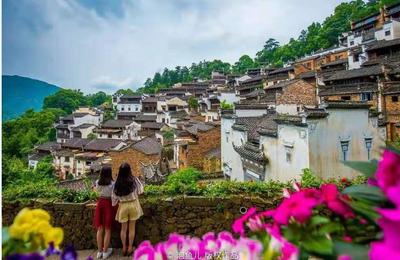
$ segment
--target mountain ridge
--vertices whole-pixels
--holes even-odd
[[[4,121],[16,118],[25,112],[26,110],[31,109],[38,111],[42,109],[43,101],[46,96],[53,94],[61,89],[61,88],[53,84],[40,80],[28,77],[16,75],[2,75],[2,120]]]

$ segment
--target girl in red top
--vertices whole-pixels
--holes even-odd
[[[94,224],[97,230],[97,236],[96,234],[98,248],[97,259],[105,259],[109,257],[112,253],[112,248],[108,248],[110,243],[111,232],[111,228],[114,218],[113,210],[111,200],[111,196],[114,186],[114,182],[112,179],[112,171],[111,166],[106,165],[102,167],[99,180],[96,181],[95,189],[99,194],[99,198],[97,202],[94,218]]]

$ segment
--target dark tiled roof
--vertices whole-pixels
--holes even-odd
[[[66,120],[73,121],[73,115],[71,114],[68,115],[64,117],[61,117],[61,120]]]
[[[302,79],[311,78],[315,78],[316,76],[316,72],[314,71],[307,71],[309,72],[304,72],[298,75],[298,77]]]
[[[73,139],[68,139],[66,142],[61,144],[62,147],[76,149],[81,149],[85,147],[90,141],[89,139],[75,138],[71,138]]]
[[[164,123],[150,122],[143,122],[145,123],[141,123],[141,128],[144,129],[154,129],[158,130],[162,128],[164,125]]]
[[[123,141],[115,139],[93,139],[95,140],[91,140],[84,148],[85,150],[100,151],[107,151],[111,150],[120,144],[124,142]]]
[[[61,145],[59,143],[55,142],[48,142],[41,144],[35,147],[37,148],[34,149],[38,150],[45,151],[51,152],[49,151],[60,149],[61,147]]]
[[[361,69],[345,70],[335,72],[332,76],[326,79],[326,81],[342,80],[347,79],[362,77],[379,75],[383,73],[382,72],[381,66],[368,66],[370,67],[359,68]]]
[[[269,86],[265,88],[266,90],[273,89],[282,89],[298,81],[298,79],[293,79],[295,80],[288,80],[280,81],[279,83]]]
[[[188,116],[188,114],[185,110],[182,110],[178,111],[173,111],[169,112],[169,114],[171,117],[172,118],[184,118]]]
[[[348,61],[348,59],[339,59],[328,63],[326,63],[320,66],[323,68],[331,66],[334,66],[347,63]]]
[[[377,41],[369,45],[367,51],[370,51],[379,49],[386,48],[398,45],[400,45],[400,38],[396,39],[390,40],[383,40]]]
[[[89,113],[83,112],[74,112],[73,115],[73,117],[77,117],[78,118],[83,117],[87,115],[89,115]]]
[[[54,127],[57,129],[68,129],[68,124],[58,124]]]
[[[270,74],[268,75],[273,75],[282,73],[292,71],[294,70],[294,66],[290,66],[288,67],[280,68],[272,71],[268,73]]]
[[[141,99],[142,97],[142,95],[130,95],[126,94],[120,97],[122,99]]]
[[[277,129],[277,125],[274,119],[276,118],[276,114],[270,114],[257,117],[241,117],[237,118],[232,128],[236,130],[243,131],[247,131],[249,140],[258,140],[260,133],[271,135],[276,135]]]
[[[73,156],[73,152],[70,150],[62,149],[64,150],[59,150],[55,152],[56,156]]]
[[[302,122],[302,118],[301,116],[293,115],[279,115],[276,119],[275,117],[275,122],[279,124],[286,124],[300,126],[306,126],[307,124]]]
[[[162,146],[156,139],[148,137],[145,138],[139,141],[132,145],[132,149],[133,148],[139,151],[148,155],[157,154],[158,154],[161,152]]]
[[[385,93],[383,94],[399,94],[400,92],[400,81],[398,84],[394,85],[394,84],[389,86],[385,88],[383,92]]]
[[[83,124],[82,124],[72,128],[72,130],[86,129],[90,127],[91,127],[96,125],[85,123]]]
[[[377,83],[372,83],[370,84],[359,84],[361,85],[355,84],[343,85],[339,86],[335,86],[321,87],[320,91],[318,92],[319,96],[325,96],[341,94],[356,94],[366,92],[376,92],[378,91],[378,87]]]
[[[147,121],[150,122],[155,122],[157,118],[157,116],[155,115],[148,115],[140,114],[136,116],[134,120],[138,122],[143,122]]]
[[[215,128],[213,125],[211,125],[203,123],[197,123],[199,124],[195,124],[189,127],[185,128],[186,131],[194,135],[197,135],[199,131],[200,132],[205,132]]]
[[[157,103],[158,99],[157,97],[149,97],[145,98],[142,102],[143,103]]]
[[[360,101],[328,101],[324,103],[327,109],[331,109],[329,108],[336,109],[346,109],[350,108],[357,109],[368,109],[372,106],[366,102]]]
[[[263,151],[254,145],[247,142],[242,146],[234,146],[234,150],[242,157],[252,161],[254,161],[261,164],[266,164],[267,161],[263,153]]]
[[[305,114],[307,118],[324,118],[328,116],[328,114],[325,109],[321,108],[316,108],[304,107],[304,114]]]
[[[101,128],[123,128],[133,123],[133,121],[131,120],[125,120],[117,119],[119,120],[112,119],[107,121],[102,124]]]
[[[39,161],[45,157],[49,155],[50,154],[42,153],[35,153],[33,154],[32,154],[28,156],[28,160]]]
[[[213,148],[205,152],[204,155],[207,159],[217,158],[220,159],[221,157],[221,148],[219,147],[215,147],[217,148]]]

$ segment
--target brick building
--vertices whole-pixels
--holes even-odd
[[[114,177],[115,179],[118,173],[119,167],[123,162],[129,163],[132,168],[133,174],[137,175],[141,173],[141,168],[140,163],[148,164],[149,163],[156,163],[159,161],[162,148],[161,144],[154,138],[147,137],[143,139],[122,149],[118,151],[110,151],[109,155],[111,159],[111,163]]]
[[[220,147],[221,139],[220,126],[212,124],[201,123],[200,122],[184,126],[182,130],[177,131],[174,142],[174,161],[176,168],[189,167],[189,166],[194,167],[200,170],[203,170],[203,164],[204,154],[212,149]]]

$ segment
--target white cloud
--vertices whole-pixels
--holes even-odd
[[[304,1],[300,4],[297,0],[221,0],[217,1],[209,0],[192,1],[178,0],[172,1],[154,0],[122,1],[124,13],[122,17],[100,15],[95,9],[84,6],[74,1],[50,0],[39,1],[25,0],[12,4],[18,11],[6,15],[3,24],[3,69],[5,74],[17,74],[46,80],[64,87],[79,88],[85,92],[98,91],[99,88],[138,87],[149,77],[166,67],[174,67],[180,65],[189,65],[200,60],[219,59],[233,63],[243,54],[254,56],[268,38],[272,37],[284,43],[292,37],[297,37],[301,31],[314,21],[320,21],[331,13],[340,0],[325,1],[317,0]],[[7,5],[11,5],[12,0],[8,0],[4,11],[10,11]]]

